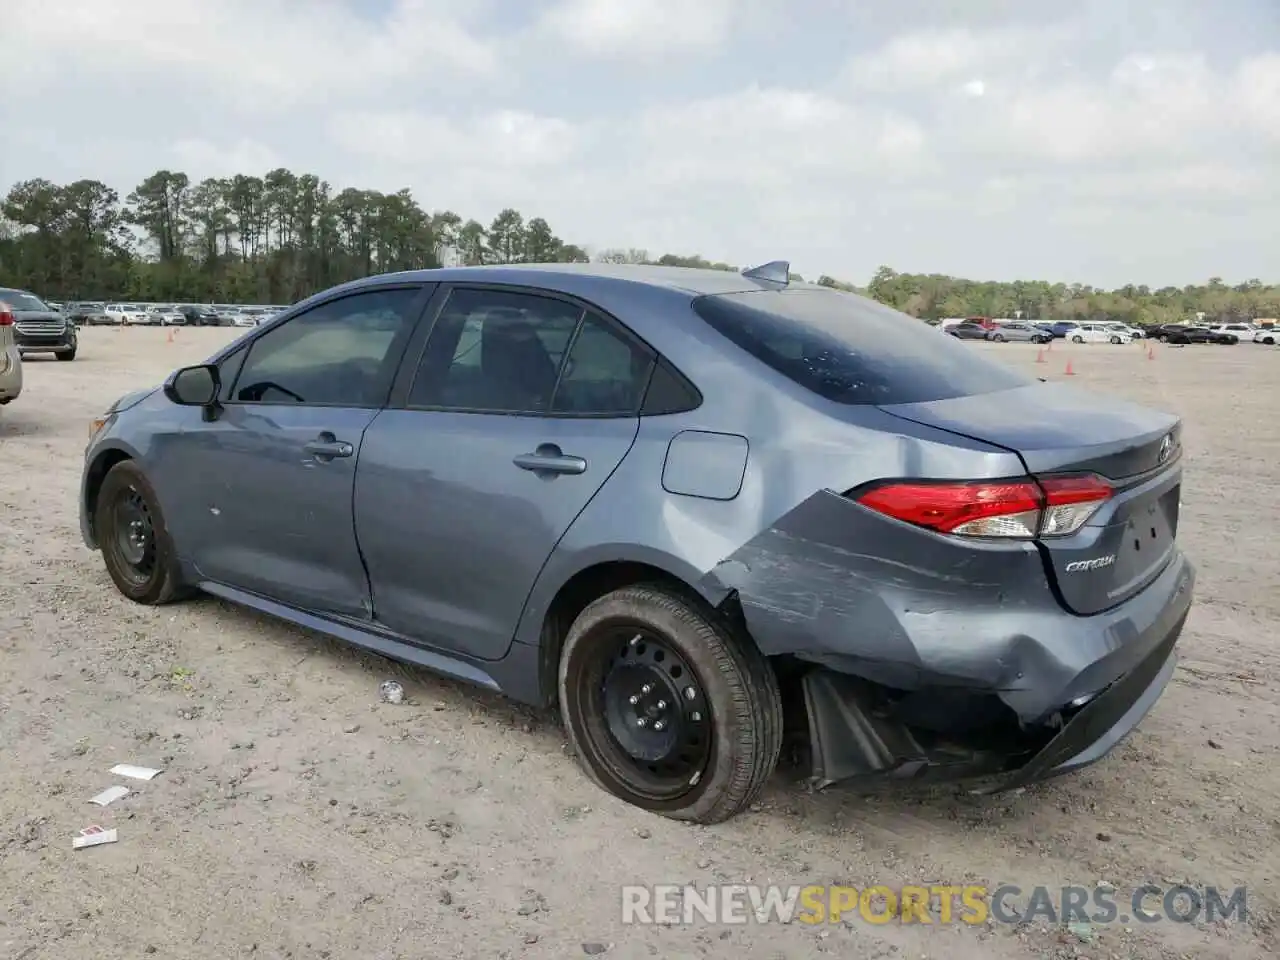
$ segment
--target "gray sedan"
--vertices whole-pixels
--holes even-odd
[[[1024,374],[871,299],[790,280],[789,264],[779,261],[741,273],[665,267],[571,264],[452,268],[374,276],[315,295],[154,388],[122,397],[93,423],[78,503],[83,536],[125,598],[158,605],[201,591],[533,704],[558,704],[570,743],[589,776],[618,797],[664,816],[715,823],[751,804],[771,775],[786,736],[807,741],[814,785],[850,779],[990,776],[1005,790],[1082,767],[1102,757],[1139,723],[1170,681],[1196,578],[1176,539],[1183,459],[1179,418]]]
[[[1032,324],[1023,322],[1012,322],[997,325],[988,335],[986,339],[997,342],[1019,342],[1046,343],[1053,339],[1052,334],[1046,330]]]

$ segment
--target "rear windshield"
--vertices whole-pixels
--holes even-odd
[[[980,354],[954,337],[941,337],[927,324],[869,299],[839,291],[796,289],[706,296],[693,300],[694,311],[720,334],[798,384],[827,399],[842,404],[891,404],[924,402],[995,392],[1031,384],[1036,381]]]

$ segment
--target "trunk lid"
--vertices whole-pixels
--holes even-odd
[[[891,405],[880,408],[893,416],[999,446],[1018,454],[1029,474],[1038,479],[1055,474],[1094,473],[1110,481],[1116,492],[1081,530],[1070,536],[1037,540],[1049,578],[1063,606],[1073,614],[1088,615],[1104,611],[1135,595],[1155,579],[1173,557],[1181,495],[1181,420],[1175,416],[1111,398],[1099,397],[1061,384],[1041,383],[1006,391],[922,403]]]

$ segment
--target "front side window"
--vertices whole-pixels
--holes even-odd
[[[417,287],[364,292],[324,303],[268,331],[252,343],[229,400],[235,403],[312,404],[364,407],[385,404],[393,376],[417,315],[413,308],[420,292]]]
[[[694,312],[728,340],[799,385],[831,401],[843,404],[892,404],[925,402],[993,392],[1032,384],[1038,381],[981,355],[950,337],[938,337],[920,321],[863,297],[834,290],[791,289],[702,296],[693,301]]]

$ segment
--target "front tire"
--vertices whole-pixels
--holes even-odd
[[[182,585],[175,552],[155,493],[141,469],[132,461],[125,460],[115,465],[107,474],[99,490],[94,513],[94,529],[108,573],[122,594],[136,603],[147,605],[161,605],[180,599],[188,592]]]
[[[1072,337],[1072,342],[1076,344],[1084,344],[1084,337],[1077,335]]]
[[[773,668],[748,639],[734,636],[728,627],[679,594],[661,585],[633,585],[610,593],[589,604],[570,627],[559,662],[559,701],[566,731],[577,757],[596,784],[627,802],[669,818],[709,824],[729,819],[755,800],[777,763],[782,740],[782,702]]]
[[[1001,334],[994,334],[991,339],[995,342],[1004,342],[1006,338]]]
[[[71,361],[75,360],[77,353],[77,347],[73,347],[72,349],[55,354],[57,361]]]
[[[1121,338],[1117,336],[1113,336],[1110,340],[1111,344],[1118,345],[1122,343]]]

